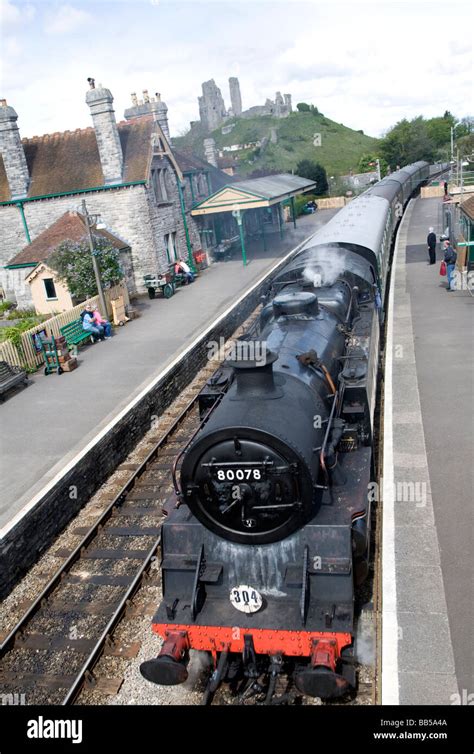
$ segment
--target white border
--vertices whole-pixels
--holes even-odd
[[[299,250],[317,232],[317,227],[312,233],[280,259],[268,270],[233,303],[221,314],[181,352],[174,358],[172,362],[155,377],[92,439],[27,503],[17,512],[14,516],[0,531],[0,542],[8,533],[58,482],[63,477],[83,458],[95,444],[101,440],[124,416],[128,412],[161,380],[194,348],[196,344],[234,309],[275,270]]]

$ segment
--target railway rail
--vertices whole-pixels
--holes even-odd
[[[199,425],[197,394],[187,403],[164,436],[160,438],[96,522],[84,532],[81,540],[0,645],[0,689],[5,694],[33,689],[36,703],[45,703],[53,696],[55,703],[72,704],[85,684],[94,685],[93,669],[102,653],[123,655],[127,648],[114,647],[112,634],[150,570],[160,544],[160,523],[163,516],[162,506],[171,491],[171,478],[166,474],[181,444]],[[78,616],[91,616],[95,619],[86,638],[78,637],[75,622]],[[119,560],[127,561],[126,573],[115,574],[111,565]],[[65,653],[62,663],[52,663],[53,671],[48,668],[51,653]],[[88,566],[93,559],[103,565],[91,575]],[[107,538],[119,538],[120,544],[107,547]],[[35,629],[45,618],[49,627],[48,631]],[[38,658],[38,652],[46,652],[46,657]],[[31,672],[23,670],[32,666]]]

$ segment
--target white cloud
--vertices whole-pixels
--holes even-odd
[[[294,106],[300,101],[313,102],[328,118],[377,136],[404,117],[440,115],[447,109],[460,118],[469,112],[471,46],[466,39],[459,39],[459,26],[451,21],[463,14],[458,3],[425,2],[426,10],[413,0],[405,12],[400,3],[378,3],[368,7],[363,1],[352,11],[346,3],[306,3],[288,2],[240,1],[229,10],[229,1],[212,7],[203,2],[162,2],[154,9],[148,1],[42,0],[36,4],[38,17],[34,24],[22,24],[26,6],[0,0],[0,8],[7,8],[12,29],[10,49],[16,56],[5,53],[4,90],[10,104],[17,109],[22,136],[87,126],[91,124],[89,108],[84,103],[89,75],[112,90],[117,120],[122,119],[124,109],[130,106],[130,93],[147,88],[152,95],[158,90],[167,104],[171,131],[174,135],[198,117],[198,99],[202,82],[214,77],[229,107],[228,76],[239,76],[244,109],[263,103],[277,91],[292,93]]]
[[[36,11],[35,7],[33,5],[29,4],[19,6],[8,0],[0,0],[0,19],[1,25],[4,30],[10,27],[29,22],[34,18]]]
[[[84,24],[93,20],[92,16],[89,13],[66,4],[59,7],[55,12],[50,14],[46,21],[46,32],[53,34],[66,34],[77,29]]]
[[[19,40],[15,37],[8,37],[4,42],[4,52],[8,58],[18,58],[23,49],[23,46]]]

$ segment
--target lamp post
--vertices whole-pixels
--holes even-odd
[[[232,214],[236,220],[238,225],[241,245],[242,257],[244,266],[247,266],[247,261],[245,245],[244,239],[243,224],[243,214],[237,205],[233,208]]]
[[[378,158],[377,157],[376,162],[377,180],[380,181],[381,179],[381,172],[380,159]]]
[[[451,128],[451,161],[455,160],[454,159],[454,132],[457,127],[457,126],[461,125],[461,122],[456,122]]]
[[[91,229],[93,225],[95,225],[100,215],[89,215],[87,211],[85,199],[82,202],[82,212],[84,217],[87,230],[89,245],[91,253],[94,273],[98,292],[100,305],[102,316],[107,317],[107,307],[101,281],[100,270],[94,248],[93,238]]]

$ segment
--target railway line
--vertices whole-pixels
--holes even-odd
[[[80,542],[68,556],[28,609],[7,635],[1,645],[0,682],[3,694],[32,691],[35,703],[73,703],[84,685],[94,685],[93,669],[102,652],[119,656],[133,653],[133,647],[117,647],[112,639],[113,631],[127,610],[133,609],[133,599],[150,570],[159,549],[162,506],[172,490],[168,474],[170,459],[175,456],[181,442],[198,426],[199,420],[195,396],[179,413],[164,436],[159,439],[120,491],[92,526],[76,530],[81,536]],[[90,619],[86,637],[77,635],[84,630],[77,627],[85,616]],[[112,690],[113,684],[102,681],[102,687]],[[115,563],[125,563],[125,567],[116,570]]]

